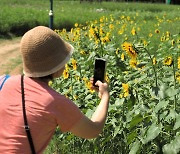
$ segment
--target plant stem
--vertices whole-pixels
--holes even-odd
[[[80,80],[82,80],[82,75],[81,66],[79,64],[78,66],[80,74]]]
[[[172,65],[173,66],[173,70],[174,84],[174,89],[176,89],[176,81],[175,68],[174,61]],[[176,108],[177,102],[176,95],[174,95],[174,109],[176,112]]]
[[[158,87],[157,74],[155,66],[153,64],[153,59],[151,55],[147,49],[145,48],[143,49],[146,51],[150,58],[152,65],[155,77],[155,81],[156,87]]]
[[[73,94],[74,96],[73,91],[73,86],[72,77],[72,73],[70,74],[71,78],[71,83],[72,91],[71,89],[72,101],[74,100]]]
[[[100,45],[101,49],[100,47],[101,51],[101,56],[102,58],[104,54],[103,53],[103,47],[101,39],[99,37],[100,43]]]

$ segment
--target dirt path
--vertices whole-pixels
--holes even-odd
[[[16,74],[22,73],[22,63],[21,56],[19,51],[20,45],[20,39],[22,38],[14,38],[16,39],[8,40],[0,40],[0,75],[5,74],[15,75]]]

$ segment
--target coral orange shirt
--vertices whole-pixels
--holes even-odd
[[[52,89],[45,83],[38,80],[33,80],[25,76],[24,78],[25,100],[26,111],[28,122],[33,140],[34,145],[37,153],[42,153],[48,144],[55,131],[56,127],[59,126],[62,132],[68,131],[82,118],[82,113],[76,105],[70,100],[64,96],[56,92]],[[5,83],[0,93],[0,154],[8,154],[12,153],[25,154],[30,154],[31,152],[30,146],[24,128],[24,122],[22,108],[21,83],[21,75],[11,76]]]

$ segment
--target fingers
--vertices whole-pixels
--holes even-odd
[[[96,91],[100,90],[99,89],[99,88],[94,86],[93,83],[94,82],[94,78],[90,78],[91,88]]]
[[[95,84],[95,85],[100,87],[103,83],[102,82],[98,80]]]
[[[95,84],[95,85],[99,87],[100,86],[103,84],[104,84],[104,83],[98,80]],[[94,79],[95,78],[90,78],[90,81],[93,87],[95,87],[93,85]]]
[[[92,84],[94,80],[95,79],[91,77],[90,80],[90,81]]]
[[[104,83],[98,80],[95,84],[95,85],[99,87],[103,86],[105,88],[109,87],[108,86],[108,85],[105,81]]]
[[[97,91],[98,91],[100,87],[102,87],[106,89],[107,89],[108,85],[106,82],[102,82],[98,80],[95,84],[96,86],[93,85],[94,79],[95,78],[90,78],[91,88]]]

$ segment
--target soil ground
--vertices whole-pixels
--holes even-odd
[[[15,39],[1,40],[0,41],[0,75],[4,74],[8,74],[12,75],[21,74],[22,72],[22,62],[20,52],[20,42],[21,38],[13,38]]]

